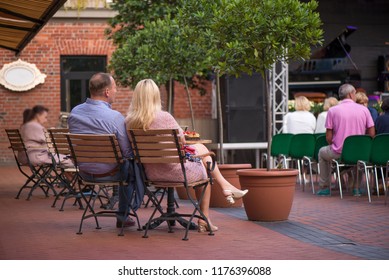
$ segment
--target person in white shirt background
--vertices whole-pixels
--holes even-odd
[[[283,133],[290,133],[294,134],[305,133],[314,133],[316,126],[316,119],[314,115],[310,112],[311,106],[310,101],[304,96],[300,96],[295,98],[295,110],[297,111],[287,113],[283,120]]]
[[[320,113],[317,118],[316,128],[314,133],[324,133],[326,132],[325,123],[327,114],[330,107],[337,105],[339,101],[334,97],[329,97],[324,100],[323,107],[323,112]]]

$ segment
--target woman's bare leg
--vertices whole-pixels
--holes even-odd
[[[200,208],[204,214],[208,219],[209,216],[209,207],[210,201],[211,189],[209,185],[208,185],[206,189],[202,200],[200,204]],[[202,188],[197,188],[196,191],[196,196],[198,200],[203,190]]]
[[[200,204],[200,208],[201,210],[207,218],[210,225],[212,229],[212,231],[217,231],[219,227],[214,226],[211,221],[209,217],[209,209],[210,201],[211,189],[209,183],[206,189],[202,200]],[[199,220],[198,223],[199,227],[199,231],[210,231],[207,224],[202,220]],[[196,188],[196,194],[197,200],[200,196],[203,188],[198,188],[197,190]]]
[[[240,192],[240,190],[231,184],[224,178],[216,163],[214,171],[212,173],[213,178],[214,178],[221,187],[226,196],[229,195],[226,193],[236,192]],[[209,150],[202,144],[195,144],[196,150],[199,154],[205,154],[209,152]],[[208,162],[212,161],[211,157],[207,156],[202,159],[203,162],[206,167],[207,160]]]

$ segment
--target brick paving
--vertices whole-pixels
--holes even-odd
[[[20,200],[14,199],[19,188],[24,183],[24,179],[15,166],[0,166],[0,260],[15,260],[32,259],[36,260],[113,259],[123,260],[127,259],[142,260],[155,259],[204,260],[208,259],[223,260],[245,259],[276,260],[389,260],[389,205],[384,206],[384,197],[372,196],[372,204],[368,203],[366,196],[356,197],[346,194],[342,201],[336,192],[330,197],[317,197],[308,191],[302,192],[300,187],[296,187],[295,199],[289,219],[283,222],[266,223],[248,221],[243,208],[212,208],[211,213],[212,220],[220,229],[212,236],[191,230],[188,241],[181,241],[184,231],[182,227],[176,226],[174,233],[168,233],[166,224],[149,232],[149,238],[142,238],[143,232],[132,228],[126,229],[123,237],[117,236],[118,231],[114,226],[114,220],[109,218],[100,218],[102,229],[97,230],[92,220],[85,221],[82,235],[76,235],[82,211],[76,206],[72,206],[70,199],[65,205],[65,211],[61,212],[56,208],[52,208],[53,197],[46,198],[38,189],[33,195],[30,201],[26,201],[27,192],[22,193]],[[137,212],[144,225],[152,208],[142,208]],[[179,201],[181,211],[188,208],[187,201]]]

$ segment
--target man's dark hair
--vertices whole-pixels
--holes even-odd
[[[95,74],[90,78],[89,83],[89,90],[91,95],[94,96],[103,96],[104,92],[105,89],[110,87],[112,83],[111,81],[111,77],[109,74],[100,72]]]

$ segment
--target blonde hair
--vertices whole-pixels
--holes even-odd
[[[356,103],[367,106],[368,102],[368,98],[366,94],[363,92],[357,92],[356,95]]]
[[[128,129],[134,129],[141,128],[145,130],[149,128],[150,125],[154,119],[157,112],[161,111],[162,106],[161,101],[160,92],[158,87],[153,80],[149,79],[144,79],[137,83],[133,95],[131,103],[129,107],[125,121]]]
[[[334,97],[330,97],[325,99],[323,105],[323,109],[324,111],[328,111],[330,107],[332,107],[338,104],[340,102]]]
[[[295,98],[295,110],[298,111],[310,111],[311,107],[310,101],[304,96],[299,96]]]

